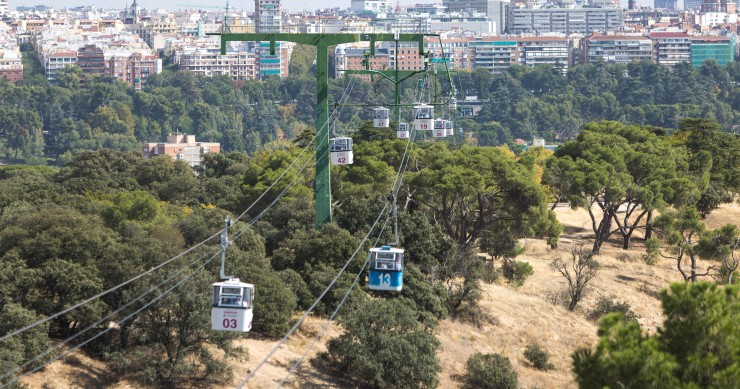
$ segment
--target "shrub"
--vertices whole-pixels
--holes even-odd
[[[609,313],[616,312],[622,313],[624,319],[637,322],[637,315],[632,311],[630,306],[628,303],[616,300],[614,296],[600,296],[597,301],[596,307],[586,316],[591,320],[598,321],[600,318]]]
[[[549,362],[549,353],[541,348],[536,344],[531,344],[526,347],[524,352],[524,356],[529,363],[536,369],[545,371],[554,369],[554,365]]]
[[[467,371],[465,379],[469,387],[473,388],[490,389],[516,389],[518,386],[518,376],[516,372],[513,368],[508,358],[499,354],[488,354],[474,353],[468,360],[466,364]]]
[[[641,257],[644,262],[649,265],[654,265],[657,261],[659,253],[660,247],[660,241],[656,238],[650,238],[645,241],[646,251]]]
[[[504,277],[513,285],[517,287],[523,285],[527,277],[531,276],[534,272],[532,266],[527,262],[520,261],[506,260],[502,267]]]
[[[343,334],[327,342],[327,352],[319,354],[319,362],[323,362],[324,367],[335,370],[361,387],[430,388],[437,386],[440,367],[436,355],[440,344],[433,333],[432,322],[421,323],[418,319],[419,313],[407,299],[373,299],[363,306],[348,312],[339,319],[345,330]]]

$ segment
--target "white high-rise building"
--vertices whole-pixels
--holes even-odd
[[[281,28],[281,19],[280,0],[255,0],[255,14],[254,14],[256,33],[279,33]]]
[[[351,0],[351,8],[352,12],[360,13],[364,12],[379,13],[388,13],[393,11],[393,4],[391,0]]]

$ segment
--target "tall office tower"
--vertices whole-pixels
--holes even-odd
[[[734,2],[730,0],[703,0],[700,7],[702,13],[730,13],[734,14],[736,11],[736,6]]]
[[[678,1],[676,0],[655,0],[654,3],[654,8],[659,9],[663,9],[678,10],[677,5]]]
[[[258,33],[276,33],[280,32],[281,24],[280,4],[280,0],[255,0],[255,13],[254,15],[256,31]]]
[[[702,0],[685,0],[684,3],[684,10],[698,10],[701,8]]]
[[[0,13],[5,14],[9,11],[8,4],[8,0],[0,0]]]

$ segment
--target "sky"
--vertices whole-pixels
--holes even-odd
[[[9,0],[9,9],[14,10],[17,5],[33,5],[44,4],[56,8],[60,8],[84,5],[94,5],[101,8],[121,8],[128,7],[132,0]],[[311,11],[320,8],[343,7],[349,8],[351,0],[282,0],[282,7],[286,9],[296,11],[307,10]],[[189,8],[178,5],[182,4],[225,7],[226,0],[221,1],[209,0],[137,0],[141,8],[163,8],[170,9]],[[230,7],[234,7],[238,10],[254,11],[254,0],[230,0]],[[441,3],[441,0],[400,0],[401,5],[412,5],[418,3]],[[638,5],[652,6],[653,0],[637,0]],[[627,0],[621,0],[622,6],[626,8]],[[679,1],[679,6],[682,2],[683,1]]]

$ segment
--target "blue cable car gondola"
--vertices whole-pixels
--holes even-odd
[[[401,291],[403,284],[403,262],[404,250],[387,246],[383,246],[378,248],[371,248],[369,255],[369,289],[373,290],[388,291]]]

